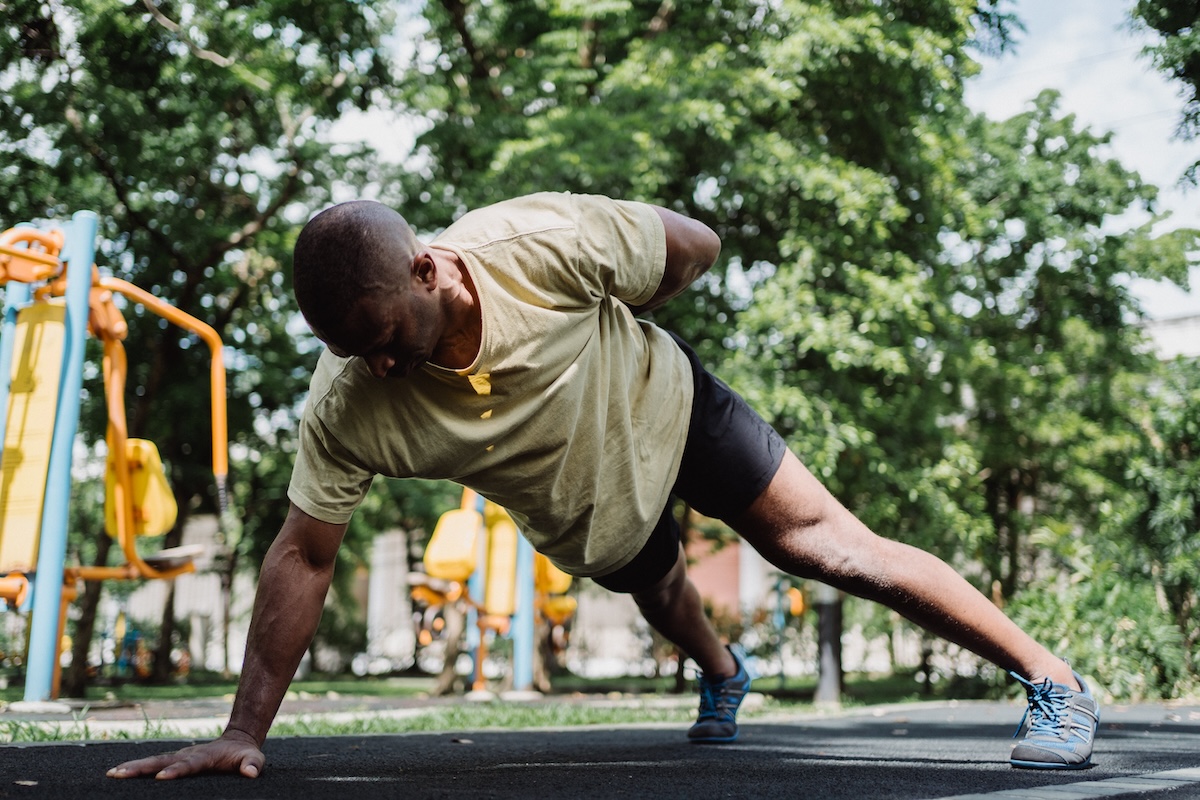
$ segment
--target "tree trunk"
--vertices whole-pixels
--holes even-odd
[[[842,599],[840,593],[834,588],[824,584],[818,584],[816,607],[818,618],[819,675],[813,702],[818,705],[840,705],[843,688],[842,648],[841,640],[843,624],[842,613]]]
[[[72,647],[72,658],[70,666],[63,676],[60,691],[63,696],[84,698],[90,682],[88,672],[88,656],[95,629],[95,625],[102,588],[102,581],[89,581],[85,583],[80,602],[81,614],[75,629]],[[113,541],[101,527],[97,534],[95,566],[102,566],[106,564]]]
[[[555,640],[555,626],[547,620],[540,620],[537,626],[536,639],[537,643],[534,652],[533,677],[533,688],[543,694],[549,694],[553,689],[552,676],[561,670],[558,658],[558,651]]]
[[[222,676],[227,679],[232,675],[230,664],[229,633],[232,615],[232,585],[237,565],[237,549],[227,547],[227,556],[221,572],[222,616],[221,648],[222,658]]]
[[[168,683],[171,679],[173,670],[171,660],[172,642],[176,628],[175,611],[175,580],[168,581],[166,600],[161,618],[159,640],[154,657],[151,682],[158,684]],[[182,543],[184,529],[188,521],[187,504],[190,498],[181,496],[176,491],[176,500],[180,511],[175,524],[164,538],[162,549],[178,547]]]
[[[164,684],[170,682],[172,675],[172,665],[171,661],[172,641],[175,630],[175,581],[170,581],[167,588],[167,597],[162,614],[159,639],[154,656],[152,673],[150,679],[153,684]]]
[[[446,604],[443,608],[445,646],[443,667],[431,692],[432,696],[442,696],[452,692],[457,678],[456,667],[458,657],[462,650],[462,644],[466,627],[466,611],[462,601]]]

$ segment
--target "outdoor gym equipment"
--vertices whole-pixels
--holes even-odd
[[[0,576],[0,598],[9,608],[32,609],[24,700],[31,704],[58,697],[60,651],[68,604],[76,597],[78,580],[170,579],[193,570],[200,548],[178,547],[143,556],[136,537],[165,534],[175,523],[177,508],[154,443],[128,437],[124,402],[127,325],[113,299],[117,293],[204,340],[211,352],[212,459],[221,525],[228,513],[225,375],[220,338],[211,327],[126,281],[100,275],[93,265],[97,220],[94,212],[76,212],[66,230],[43,231],[25,224],[0,233],[0,284],[5,290],[0,339],[0,428]],[[119,546],[126,562],[117,566],[67,567],[65,563],[73,445],[78,423],[85,337],[89,332],[103,344],[103,373],[108,416],[105,528]]]
[[[535,615],[562,627],[576,611],[576,599],[566,595],[572,579],[539,553],[521,536],[514,521],[503,508],[465,488],[460,508],[442,514],[423,555],[424,572],[410,576],[414,601],[433,608],[465,600],[476,621],[473,630],[474,660],[473,691],[485,691],[486,685],[482,667],[487,651],[488,635],[510,635],[513,642],[513,690],[524,691],[532,689]],[[431,638],[430,632],[423,630],[424,638]]]

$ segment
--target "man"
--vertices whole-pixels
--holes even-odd
[[[311,219],[296,242],[294,270],[296,299],[313,332],[328,346],[314,374],[301,428],[287,519],[264,561],[239,688],[228,727],[217,741],[118,766],[110,776],[174,778],[206,771],[236,771],[253,778],[263,769],[262,743],[318,621],[345,526],[375,476],[445,478],[467,485],[509,510],[533,545],[566,571],[631,595],[649,623],[696,661],[702,671],[700,716],[688,735],[696,742],[729,742],[737,736],[736,711],[750,684],[739,651],[721,645],[689,580],[670,501],[672,494],[728,524],[777,567],[888,605],[915,622],[1014,673],[1029,689],[1031,725],[1012,757],[1017,766],[1071,768],[1089,764],[1098,709],[1090,693],[1066,663],[1032,640],[944,562],[910,546],[877,536],[841,506],[740,398],[705,371],[687,345],[634,315],[666,303],[713,265],[721,243],[709,227],[666,209],[594,196],[542,193],[469,212],[426,247],[399,214],[380,204],[360,201],[334,206]]]

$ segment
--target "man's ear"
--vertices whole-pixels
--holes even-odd
[[[437,283],[437,265],[430,250],[426,249],[421,251],[415,256],[412,268],[413,278],[426,288],[434,288]]]

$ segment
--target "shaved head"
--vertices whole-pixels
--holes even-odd
[[[313,329],[326,334],[339,331],[361,297],[367,294],[405,291],[411,265],[422,247],[411,228],[400,214],[383,204],[371,201],[353,201],[334,206],[319,213],[308,222],[300,233],[294,249],[293,278],[295,297],[303,315]]]

